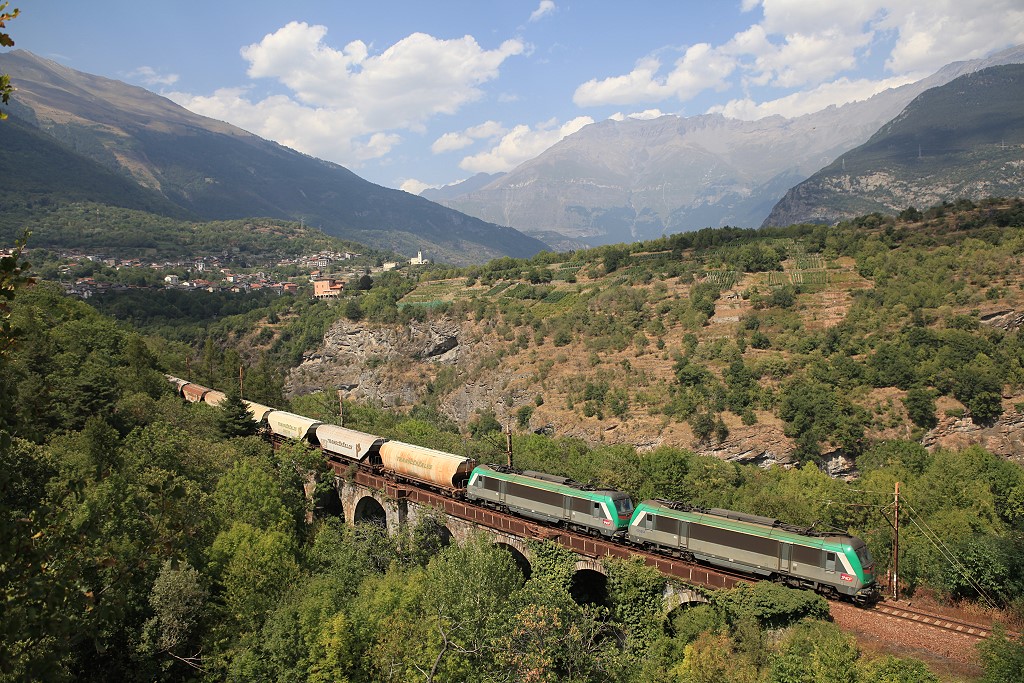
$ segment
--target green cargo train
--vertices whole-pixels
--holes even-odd
[[[810,588],[830,596],[844,596],[857,602],[874,602],[881,596],[873,574],[873,561],[866,545],[860,538],[845,534],[824,534],[781,523],[774,519],[721,509],[706,510],[671,501],[647,500],[637,506],[628,527],[627,540],[631,543],[689,561],[695,560],[778,581],[797,588]]]
[[[470,476],[466,491],[466,500],[542,522],[559,525],[579,532],[610,537],[624,535],[633,509],[632,500],[623,492],[597,489],[566,478],[530,471],[520,471],[496,465],[475,467]]]

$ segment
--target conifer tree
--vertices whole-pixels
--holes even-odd
[[[240,436],[249,436],[255,434],[257,430],[257,426],[252,416],[237,390],[232,390],[227,393],[227,397],[219,406],[221,411],[218,417],[218,427],[222,435],[228,438]]]

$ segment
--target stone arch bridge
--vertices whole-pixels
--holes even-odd
[[[572,551],[578,558],[573,583],[574,594],[584,599],[606,594],[606,569],[601,560],[606,557],[628,558],[638,556],[667,576],[691,585],[712,588],[729,588],[743,580],[713,570],[604,540],[542,525],[511,515],[473,505],[421,488],[402,484],[364,470],[354,470],[336,466],[335,479],[337,496],[326,502],[325,511],[342,517],[349,524],[370,521],[382,522],[392,535],[428,515],[442,523],[444,535],[461,542],[482,531],[492,537],[493,543],[509,551],[526,576],[530,575],[532,560],[528,540],[550,540]],[[669,582],[665,594],[667,608],[690,602],[706,602],[706,598],[697,590]]]

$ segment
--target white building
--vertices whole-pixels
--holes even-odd
[[[410,265],[424,265],[430,263],[429,259],[424,259],[422,256],[422,251],[418,251],[417,256],[409,259]]]

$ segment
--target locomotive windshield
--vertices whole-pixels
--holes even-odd
[[[857,547],[855,545],[855,551],[859,560],[860,560],[861,565],[865,570],[870,569],[873,564],[873,559],[866,545],[862,544]]]
[[[613,500],[620,517],[630,516],[634,508],[632,500],[628,498],[621,498]]]

